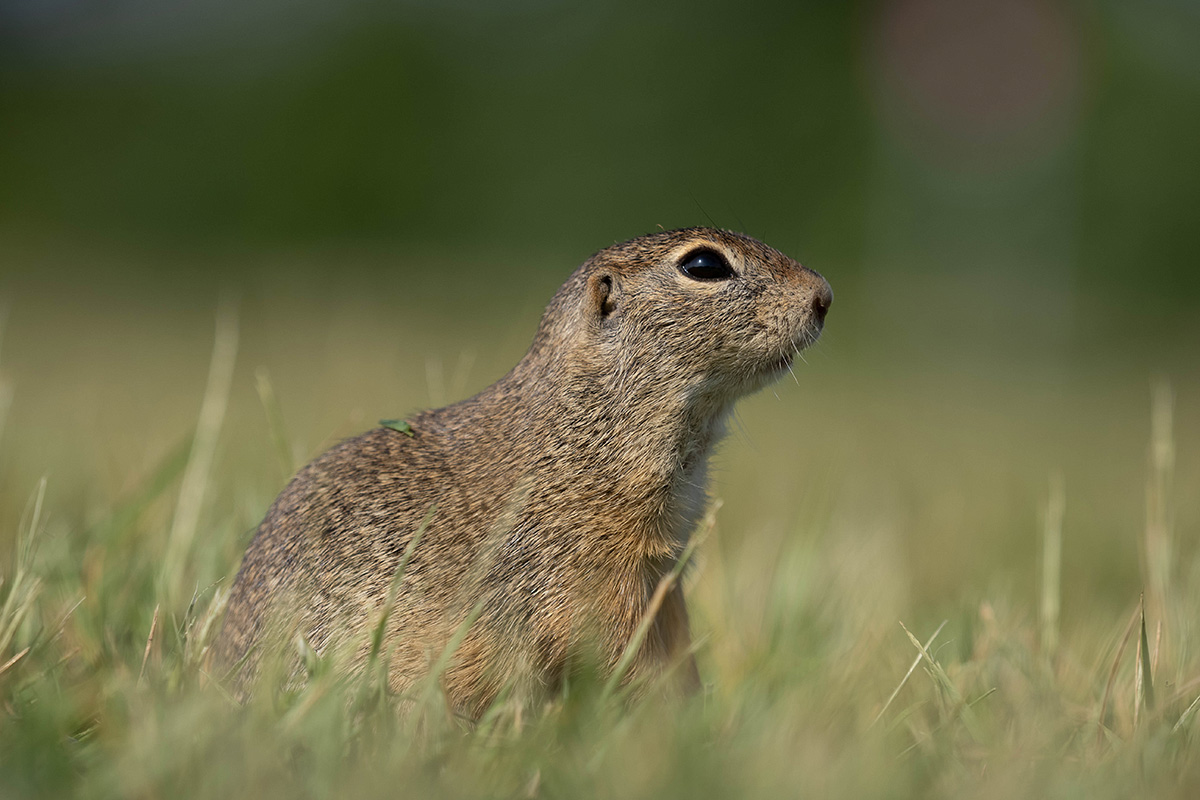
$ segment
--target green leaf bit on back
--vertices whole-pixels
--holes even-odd
[[[389,419],[387,420],[380,420],[380,424],[385,427],[398,431],[405,434],[411,438],[415,435],[412,427],[407,421],[400,419]]]

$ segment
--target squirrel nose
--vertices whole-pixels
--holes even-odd
[[[821,283],[814,293],[812,301],[812,310],[819,323],[823,323],[829,308],[833,300],[833,292],[827,281],[821,278]]]

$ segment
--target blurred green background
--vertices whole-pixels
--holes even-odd
[[[235,303],[240,321],[239,364],[215,473],[225,482],[204,523],[225,532],[205,576],[226,576],[252,526],[281,485],[255,389],[255,369],[267,369],[300,460],[384,417],[460,398],[497,378],[524,352],[543,304],[566,275],[597,248],[662,227],[714,224],[755,235],[827,276],[837,296],[823,341],[797,370],[799,380],[747,402],[716,477],[727,529],[750,532],[803,525],[867,538],[904,568],[902,600],[930,609],[1009,579],[1034,596],[1039,512],[1051,474],[1064,474],[1067,496],[1064,615],[1074,596],[1124,609],[1139,587],[1151,381],[1168,380],[1176,400],[1177,483],[1173,524],[1194,537],[1199,513],[1200,279],[1200,7],[1185,0],[1083,3],[923,1],[656,5],[630,2],[309,2],[10,0],[0,5],[0,290],[6,317],[0,363],[6,414],[0,449],[0,512],[14,524],[38,477],[47,473],[61,526],[76,531],[131,488],[192,429],[205,382],[215,308]]]
[[[189,253],[370,243],[395,254],[418,244],[448,253],[544,254],[567,260],[646,230],[708,221],[741,229],[858,280],[868,270],[988,274],[1000,270],[1069,290],[1092,287],[1190,303],[1200,290],[1192,262],[1200,197],[1200,52],[1200,11],[1190,2],[1062,4],[1039,0],[995,4],[941,0],[865,3],[694,3],[671,7],[632,3],[318,2],[291,0],[249,5],[225,0],[161,3],[144,0],[8,0],[0,14],[0,88],[5,118],[0,149],[0,208],[7,238],[38,244],[67,240]]]

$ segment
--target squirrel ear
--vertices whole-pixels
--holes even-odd
[[[590,277],[588,284],[589,292],[590,306],[596,310],[601,320],[606,319],[616,308],[616,287],[612,276],[607,273],[599,273]]]

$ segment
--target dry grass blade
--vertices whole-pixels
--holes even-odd
[[[19,568],[11,584],[4,605],[0,610],[0,653],[6,651],[12,644],[22,623],[32,610],[34,602],[41,588],[41,581],[36,578],[31,578]]]
[[[195,536],[220,432],[226,413],[238,345],[238,326],[236,310],[232,304],[224,303],[218,311],[214,344],[206,387],[191,450],[185,471],[163,561],[162,577],[171,589],[182,573]]]
[[[281,720],[282,729],[289,732],[298,730],[311,711],[318,706],[334,687],[330,680],[314,680],[320,661],[319,657],[303,637],[298,635],[294,643],[298,652],[304,661],[309,672],[309,681],[296,704],[286,711]]]
[[[310,681],[318,675],[324,665],[322,657],[312,646],[303,633],[296,633],[293,638],[292,644]]]
[[[216,590],[204,618],[197,629],[187,638],[185,650],[185,663],[198,668],[204,661],[210,646],[216,622],[223,619],[223,614],[230,595],[229,588]]]
[[[1173,411],[1174,397],[1170,382],[1160,378],[1152,387],[1150,460],[1146,492],[1146,521],[1144,537],[1146,580],[1151,610],[1158,618],[1162,618],[1168,596],[1173,552],[1171,508],[1175,455],[1173,432]]]
[[[1058,646],[1061,596],[1061,563],[1062,529],[1065,506],[1065,494],[1061,475],[1052,476],[1043,523],[1043,558],[1041,612],[1040,616],[1042,652],[1047,659],[1053,659]]]
[[[661,578],[634,632],[626,646],[616,666],[606,682],[603,692],[604,697],[610,696],[620,684],[637,654],[667,594],[679,579],[697,549],[707,538],[715,526],[717,513],[722,504],[719,500],[714,502],[702,525],[690,538],[683,551],[670,571]]]
[[[160,605],[156,604],[153,614],[152,621],[147,639],[139,672],[138,681],[138,685],[142,685],[146,666],[152,647],[159,617]]]
[[[928,663],[931,675],[936,683],[950,700],[953,708],[960,716],[968,732],[976,741],[980,740],[980,729],[969,706],[942,667],[932,656],[927,648],[900,622],[901,626],[913,644]]]
[[[1163,631],[1163,622],[1161,617],[1156,624],[1156,633],[1155,642],[1151,666],[1151,677],[1158,675],[1158,670],[1159,658],[1161,654]]]
[[[1190,722],[1200,707],[1200,696],[1198,696],[1185,710],[1172,728],[1172,734],[1176,733],[1185,728]]]
[[[1136,731],[1139,724],[1141,708],[1143,697],[1143,661],[1144,655],[1142,637],[1138,636],[1136,640],[1134,662],[1134,676],[1132,706],[1133,710],[1133,726]]]
[[[0,608],[0,654],[6,652],[13,642],[22,623],[33,609],[34,602],[41,588],[40,578],[30,575],[35,548],[35,540],[42,523],[42,514],[47,484],[47,480],[43,477],[39,482],[37,490],[27,506],[18,529],[14,570],[3,604]]]
[[[266,368],[260,366],[256,371],[256,388],[267,419],[269,433],[279,461],[282,474],[285,480],[291,477],[296,470],[291,448],[284,424],[282,409]]]
[[[51,641],[56,640],[62,636],[67,622],[74,613],[86,600],[86,595],[78,599],[60,618],[57,624],[51,628],[54,632],[49,639]]]
[[[8,413],[14,393],[11,385],[0,376],[0,438],[2,438]],[[0,351],[2,351],[3,339],[9,313],[9,307],[7,302],[0,302]]]
[[[1145,615],[1145,601],[1143,596],[1140,606],[1140,634],[1138,644],[1137,678],[1135,693],[1135,727],[1138,720],[1140,709],[1143,705],[1147,712],[1153,712],[1155,703],[1154,698],[1153,682]]]
[[[922,650],[916,657],[901,680],[870,724],[868,728],[874,727],[884,715],[887,710],[903,688],[912,674],[920,663],[923,657],[948,622],[948,620],[943,620],[925,644]]]
[[[397,596],[408,564],[414,553],[416,548],[432,519],[436,510],[436,503],[434,503],[412,536],[401,557],[391,583],[387,597],[379,620],[372,633],[371,645],[369,658],[372,662],[377,658],[381,649],[387,622],[395,606]]]
[[[28,654],[31,648],[27,646],[12,657],[2,665],[0,665],[0,675],[2,675],[11,667]]]
[[[14,392],[12,385],[0,378],[0,438],[2,438],[9,409],[11,408]]]
[[[459,625],[427,676],[421,702],[422,707],[428,708],[435,694],[440,688],[442,675],[449,666],[452,658],[462,644],[470,630],[483,611],[483,603],[481,599],[467,614]]]
[[[1131,635],[1139,618],[1140,608],[1134,611],[1121,637],[1119,646],[1110,669],[1097,722],[1097,745],[1102,744],[1105,727],[1104,722],[1120,662]]]

